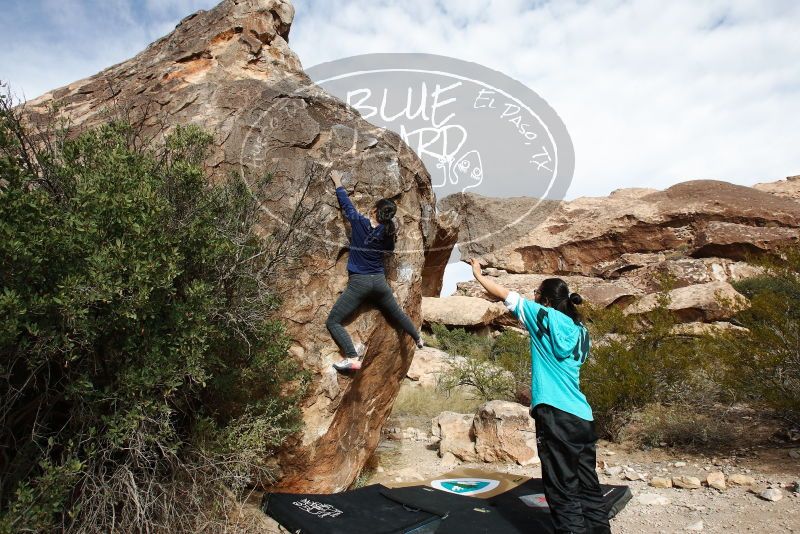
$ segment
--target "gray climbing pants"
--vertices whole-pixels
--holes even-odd
[[[399,326],[413,338],[415,342],[419,340],[420,335],[413,323],[398,304],[386,279],[384,273],[367,275],[351,273],[345,290],[336,301],[326,321],[326,325],[336,343],[348,358],[357,357],[357,353],[350,337],[342,323],[364,302],[370,302],[376,305],[387,317],[389,321]]]

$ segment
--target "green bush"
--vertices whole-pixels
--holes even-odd
[[[671,330],[677,322],[667,308],[668,300],[663,295],[657,308],[643,317],[626,316],[619,310],[590,310],[587,314],[593,344],[589,357],[581,370],[581,387],[592,407],[600,436],[616,439],[635,411],[653,403],[670,403],[693,399],[704,398],[705,383],[700,380],[715,364],[707,349],[706,339],[673,335]]]
[[[497,400],[510,400],[516,397],[516,385],[514,377],[487,358],[471,357],[466,357],[463,361],[455,363],[450,370],[442,374],[439,381],[439,388],[445,392],[450,393],[460,388],[466,387],[475,392],[474,397],[482,401]]]
[[[725,371],[724,385],[734,398],[762,403],[781,412],[796,423],[800,423],[800,321],[800,248],[796,247],[783,251],[782,260],[765,261],[766,275],[737,283],[734,287],[750,298],[751,307],[737,314],[738,322],[748,329],[749,333],[732,333],[715,340],[715,350],[724,355]]]
[[[475,392],[475,397],[481,400],[512,399],[529,396],[530,384],[530,352],[527,338],[515,332],[509,331],[504,332],[494,339],[467,331],[461,328],[448,329],[443,326],[434,324],[432,328],[436,346],[452,355],[463,356],[465,360],[454,363],[453,368],[440,378],[439,388],[449,393],[461,387],[466,387]]]
[[[530,404],[531,390],[531,368],[532,362],[530,348],[530,341],[528,337],[512,330],[504,330],[495,340],[490,352],[490,357],[493,362],[502,368],[510,372],[514,379],[514,396],[517,401],[526,405]]]
[[[280,324],[272,319],[278,302],[263,274],[270,261],[270,241],[254,231],[259,208],[243,183],[234,178],[222,185],[210,185],[202,164],[212,137],[193,127],[175,129],[162,148],[142,148],[133,126],[115,122],[70,139],[55,131],[48,144],[32,141],[7,97],[3,97],[0,116],[0,393],[3,409],[0,415],[0,532],[38,532],[59,529],[82,532],[195,530],[200,517],[213,523],[211,502],[270,477],[269,456],[299,425],[296,397],[302,392],[302,378],[286,353],[288,341]]]
[[[457,328],[449,329],[445,326],[438,324],[432,324],[432,331],[436,341],[436,347],[452,355],[456,355],[468,357],[487,358],[490,352],[492,345],[492,340],[485,336],[477,335],[462,328]]]

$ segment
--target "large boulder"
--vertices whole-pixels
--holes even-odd
[[[525,406],[513,402],[494,400],[482,404],[475,414],[460,414],[452,412],[443,412],[432,420],[432,430],[433,440],[438,441],[439,455],[444,457],[450,454],[463,461],[470,462],[503,463],[516,463],[523,466],[535,464],[539,462],[536,444],[535,425]]]
[[[699,180],[677,184],[663,191],[642,190],[620,191],[604,198],[582,198],[558,204],[554,209],[550,203],[537,207],[531,199],[527,204],[519,199],[492,199],[469,193],[452,195],[442,201],[443,207],[458,210],[465,222],[460,227],[460,250],[464,257],[480,257],[490,266],[516,273],[539,273],[597,275],[596,266],[615,261],[625,254],[650,254],[671,251],[684,256],[702,256],[717,255],[740,260],[744,249],[742,242],[752,238],[757,244],[750,251],[764,251],[797,240],[800,223],[800,202],[753,188],[712,180]]]
[[[461,414],[453,412],[443,412],[432,420],[432,435],[438,442],[440,456],[445,456],[448,452],[463,461],[473,462],[478,460],[475,445],[473,429],[474,414]]]
[[[528,408],[518,403],[499,400],[494,400],[481,405],[475,415],[473,423],[473,433],[475,437],[475,447],[478,457],[485,462],[513,462],[524,466],[539,463],[536,444],[535,424],[528,412]]]
[[[686,258],[668,259],[662,254],[638,255],[620,257],[617,262],[604,264],[605,274],[614,273],[607,279],[596,276],[564,275],[560,276],[567,284],[572,292],[580,293],[586,302],[597,307],[607,307],[613,305],[627,305],[646,294],[658,292],[667,279],[677,288],[714,282],[734,282],[762,274],[763,269],[741,261],[735,261],[723,258]],[[493,276],[498,283],[511,290],[516,291],[526,298],[534,299],[534,292],[543,280],[558,275],[542,274],[506,274]],[[478,297],[490,300],[496,300],[486,292],[475,280],[458,283],[456,295]],[[506,318],[501,318],[495,323],[510,324]]]
[[[453,369],[454,365],[464,361],[465,357],[451,355],[441,350],[430,347],[426,347],[415,351],[413,359],[406,376],[412,384],[424,387],[436,387],[442,374]]]
[[[388,324],[381,313],[366,307],[349,326],[354,338],[368,346],[362,371],[350,379],[336,375],[330,365],[341,357],[324,324],[328,312],[347,283],[346,260],[347,229],[323,170],[332,166],[350,172],[345,183],[357,207],[366,211],[378,197],[396,198],[401,220],[395,257],[389,268],[390,283],[400,304],[417,324],[421,323],[420,304],[422,296],[436,291],[456,233],[438,218],[429,177],[420,159],[394,134],[369,125],[358,113],[311,83],[287,41],[295,9],[285,0],[225,0],[215,8],[186,17],[174,30],[131,59],[90,77],[49,92],[25,106],[26,119],[41,126],[50,119],[50,105],[56,105],[62,117],[75,129],[95,126],[121,115],[136,123],[143,139],[159,140],[177,125],[196,124],[215,136],[207,164],[214,180],[223,181],[236,172],[245,178],[263,203],[261,223],[265,234],[281,231],[288,221],[307,227],[305,248],[295,250],[303,269],[283,277],[277,289],[284,298],[279,313],[294,341],[290,353],[312,376],[307,396],[301,405],[305,427],[278,456],[280,488],[308,492],[333,492],[348,488],[376,448],[383,425],[412,359],[413,340]],[[264,189],[256,189],[257,181],[269,173],[274,178]]]
[[[770,226],[764,227],[732,222],[716,221],[710,221],[701,227],[696,236],[692,255],[698,257],[716,256],[743,260],[751,256],[791,244],[796,243],[800,240],[800,229],[787,227],[776,227]]]
[[[713,282],[678,288],[667,292],[668,301],[667,309],[673,311],[677,318],[683,322],[708,322],[723,321],[731,318],[739,311],[748,307],[749,303],[748,299],[739,293],[729,284],[725,282]],[[649,312],[658,307],[661,294],[653,293],[645,296],[635,303],[628,306],[623,310],[625,314],[641,314]]]
[[[678,324],[674,325],[671,329],[672,334],[690,337],[715,336],[730,334],[741,334],[749,332],[747,328],[735,325],[729,322],[718,321],[709,323],[697,322],[693,322]]]
[[[426,324],[441,324],[449,326],[478,327],[488,325],[508,311],[502,303],[490,302],[481,298],[465,296],[452,296],[448,297],[422,297],[422,311],[423,319]]]
[[[682,287],[713,282],[726,282],[731,283],[763,274],[763,269],[741,261],[736,261],[724,258],[687,258],[665,258],[659,262],[649,263],[640,267],[627,269],[618,276],[618,281],[623,281],[640,292],[649,293],[660,291],[665,281],[669,281],[674,287]]]

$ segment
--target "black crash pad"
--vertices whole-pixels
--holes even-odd
[[[262,502],[262,510],[291,532],[297,534],[434,534],[446,513],[431,505],[420,508],[386,495],[393,491],[381,485],[373,485],[337,494],[302,494],[280,493],[266,494]]]
[[[530,479],[521,485],[499,495],[486,499],[465,496],[438,490],[427,486],[417,486],[391,489],[392,495],[414,506],[421,502],[440,511],[447,510],[448,514],[436,531],[436,534],[510,534],[527,533],[544,534],[553,532],[552,519],[544,497],[541,479]],[[607,503],[610,518],[617,514],[631,498],[631,492],[627,486],[607,486],[602,486]]]
[[[391,533],[438,534],[482,534],[553,533],[553,527],[540,479],[531,479],[516,487],[489,499],[482,499],[455,494],[425,486],[416,486],[390,489],[380,485],[376,485],[332,495],[284,494],[277,493],[265,495],[262,510],[292,532],[298,534],[387,534]],[[602,486],[609,508],[609,518],[617,514],[632,497],[627,486]]]

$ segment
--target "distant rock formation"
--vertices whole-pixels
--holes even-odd
[[[794,200],[800,201],[800,175],[788,177],[784,180],[773,182],[755,184],[754,188],[766,192],[779,196],[790,198]]]
[[[487,273],[498,277],[498,282],[529,297],[545,277],[559,276],[590,303],[603,307],[614,305],[624,306],[627,313],[640,313],[651,306],[665,279],[673,288],[673,306],[681,320],[713,322],[730,318],[734,310],[721,310],[715,303],[715,295],[723,294],[738,305],[747,305],[729,284],[759,274],[761,269],[747,263],[747,258],[770,253],[779,247],[800,242],[800,177],[791,177],[784,181],[748,187],[707,180],[680,183],[662,191],[647,189],[619,190],[604,198],[582,198],[562,203],[539,220],[535,215],[524,215],[535,203],[534,199],[515,198],[509,199],[487,198],[472,194],[454,195],[443,200],[444,207],[458,210],[462,219],[460,241],[461,257],[479,257],[488,268]],[[491,299],[475,281],[458,284],[457,294]],[[496,240],[489,236],[502,233],[504,237]]]
[[[513,225],[522,199],[505,199],[487,198],[468,193],[453,195],[443,200],[444,207],[458,208],[464,220],[460,241],[476,240],[460,247],[463,256],[481,256],[490,266],[514,273],[539,273],[593,276],[602,275],[610,266],[618,264],[623,255],[665,253],[672,257],[743,259],[748,255],[800,240],[800,203],[786,197],[720,181],[701,180],[681,183],[662,191],[640,190],[622,190],[602,198],[582,198],[562,203],[541,222],[527,218]],[[498,249],[493,247],[492,235],[501,231],[503,223],[511,224],[510,230],[520,236],[510,244]],[[617,268],[630,269],[638,267],[634,262]]]
[[[346,284],[346,228],[330,184],[318,170],[332,164],[351,173],[345,183],[356,205],[365,211],[380,197],[394,197],[399,207],[398,251],[389,273],[396,297],[418,325],[422,294],[438,294],[445,265],[455,240],[455,231],[436,215],[435,201],[428,174],[419,158],[393,133],[373,127],[350,108],[312,84],[287,42],[295,8],[286,0],[225,0],[213,9],[186,17],[174,30],[131,59],[26,103],[26,117],[35,124],[47,121],[49,104],[56,104],[75,130],[96,126],[113,118],[126,118],[141,126],[143,137],[158,141],[176,125],[195,124],[214,134],[214,143],[207,163],[215,181],[240,172],[252,183],[270,171],[275,179],[263,192],[265,233],[288,221],[302,196],[315,204],[308,246],[301,259],[303,269],[285,280],[280,288],[284,300],[280,313],[294,342],[290,352],[312,376],[311,387],[302,407],[305,430],[279,455],[280,487],[305,492],[344,490],[352,483],[380,440],[380,432],[412,359],[413,342],[390,326],[378,311],[363,309],[349,327],[355,338],[368,346],[363,370],[352,378],[339,377],[330,365],[341,357],[324,324],[333,303]]]

